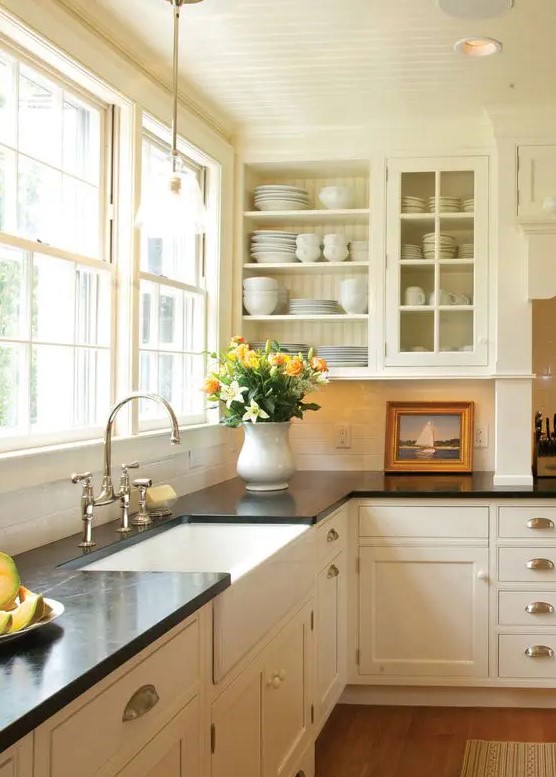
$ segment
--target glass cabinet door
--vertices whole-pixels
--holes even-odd
[[[393,160],[388,166],[387,223],[386,366],[409,365],[421,366],[486,365],[488,360],[487,317],[488,283],[488,208],[487,199],[488,163],[486,158],[431,160]]]

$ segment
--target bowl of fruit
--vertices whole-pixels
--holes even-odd
[[[21,580],[14,559],[4,553],[0,552],[0,642],[15,638],[47,624],[59,617],[64,611],[64,606],[59,602],[33,592],[21,584]]]

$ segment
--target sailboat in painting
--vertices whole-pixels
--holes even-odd
[[[418,436],[415,444],[416,450],[415,455],[419,458],[431,458],[435,455],[435,450],[434,428],[432,422],[428,420],[421,432]]]

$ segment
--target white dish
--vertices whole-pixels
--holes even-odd
[[[261,211],[296,211],[309,209],[309,204],[298,202],[290,202],[282,200],[274,200],[272,201],[266,201],[258,204],[257,209]]]
[[[258,252],[257,254],[253,254],[252,257],[256,263],[275,263],[279,264],[284,263],[293,263],[298,261],[294,253],[284,252]]]
[[[62,615],[65,609],[64,605],[56,600],[47,598],[43,599],[51,609],[50,615],[31,625],[11,634],[5,634],[0,636],[0,642],[7,641],[15,639],[52,622]]]

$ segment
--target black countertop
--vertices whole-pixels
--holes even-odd
[[[16,561],[23,583],[29,588],[63,602],[66,611],[56,622],[0,645],[0,751],[5,749],[151,643],[230,585],[229,575],[204,573],[104,572],[83,572],[72,566],[58,566],[74,559],[78,563],[85,555],[88,561],[167,529],[181,518],[172,518],[158,522],[154,528],[136,529],[126,539],[114,532],[114,524],[93,527],[97,545],[91,554],[78,549],[79,534],[17,556]],[[316,523],[351,497],[398,498],[556,498],[556,479],[539,480],[531,487],[494,487],[492,473],[465,475],[385,475],[381,472],[296,472],[287,491],[259,494],[246,492],[242,481],[236,478],[180,498],[174,508],[174,515],[206,520],[245,521],[275,521]],[[80,523],[76,505],[76,527]]]

